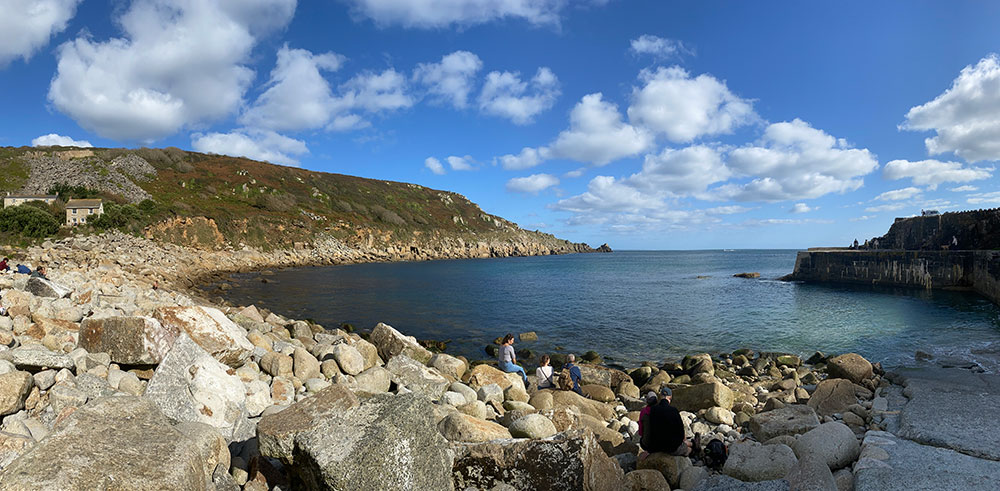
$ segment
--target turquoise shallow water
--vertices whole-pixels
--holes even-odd
[[[517,258],[374,264],[290,269],[275,272],[264,285],[257,274],[235,275],[225,298],[237,304],[256,304],[295,318],[310,318],[331,328],[345,321],[365,330],[382,321],[421,339],[451,340],[448,352],[484,359],[483,345],[507,332],[537,331],[540,341],[516,346],[547,353],[562,347],[566,352],[598,351],[607,361],[630,365],[643,360],[656,361],[694,352],[721,352],[743,347],[808,355],[817,350],[832,353],[855,351],[887,366],[912,365],[918,348],[938,357],[977,361],[990,371],[998,369],[988,354],[1000,345],[1000,310],[984,298],[969,293],[804,284],[774,281],[794,269],[794,250],[757,250],[749,251],[642,251]],[[732,274],[749,271],[761,272],[760,280],[733,278]]]

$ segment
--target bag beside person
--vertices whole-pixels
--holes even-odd
[[[704,463],[710,468],[717,470],[722,469],[728,457],[728,450],[725,444],[720,439],[714,439],[704,448]]]
[[[565,368],[560,371],[557,383],[558,388],[562,390],[573,390],[574,386],[571,374],[569,368]]]

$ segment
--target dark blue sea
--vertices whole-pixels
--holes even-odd
[[[365,330],[382,321],[418,338],[449,341],[448,352],[476,359],[487,357],[482,347],[503,334],[536,331],[540,340],[515,346],[541,352],[599,352],[607,362],[630,366],[644,360],[657,361],[697,352],[723,352],[745,347],[761,351],[781,351],[807,356],[818,350],[829,353],[854,351],[887,366],[913,365],[915,350],[923,350],[941,360],[975,361],[994,372],[1000,343],[1000,309],[974,293],[788,283],[775,280],[793,270],[796,250],[712,251],[629,251],[601,254],[370,264],[278,270],[273,275],[243,274],[233,276],[225,298],[236,304],[255,304],[296,319],[308,318],[330,328],[346,322]],[[739,272],[760,272],[761,279],[733,278]]]

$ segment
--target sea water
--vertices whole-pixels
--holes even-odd
[[[796,250],[738,250],[734,251],[627,251],[599,254],[369,264],[287,269],[264,276],[256,274],[234,275],[224,297],[236,304],[254,304],[296,319],[309,319],[331,328],[346,322],[365,330],[382,321],[416,338],[448,341],[448,352],[476,359],[487,358],[483,347],[505,333],[537,332],[539,341],[515,344],[538,353],[597,351],[607,362],[630,366],[646,360],[655,362],[697,352],[724,353],[739,348],[794,353],[805,357],[818,350],[827,353],[857,352],[888,367],[914,364],[917,349],[933,355],[938,362],[976,362],[991,372],[1000,368],[996,355],[1000,346],[1000,309],[975,293],[783,282],[776,279],[793,271]],[[734,273],[760,272],[760,279],[733,278]]]

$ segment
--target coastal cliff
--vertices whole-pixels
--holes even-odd
[[[878,244],[878,248],[845,249],[841,248],[814,248],[797,253],[794,272],[782,279],[796,281],[894,286],[928,289],[966,290],[978,292],[995,303],[1000,303],[1000,251],[994,250],[1000,248],[1000,210],[992,209],[896,219],[886,235],[868,240],[869,244]]]
[[[205,251],[258,252],[279,258],[269,266],[336,263],[375,260],[414,260],[562,254],[597,251],[586,244],[573,243],[542,232],[522,229],[516,223],[486,212],[463,195],[413,184],[310,171],[239,158],[188,152],[176,148],[154,149],[117,149],[53,147],[29,148],[1,147],[0,152],[0,191],[24,194],[60,193],[61,197],[103,198],[109,220],[54,232],[51,238],[96,234],[113,229],[157,241]],[[6,243],[23,241],[23,237],[5,230]],[[57,218],[62,211],[57,202],[49,211]]]

